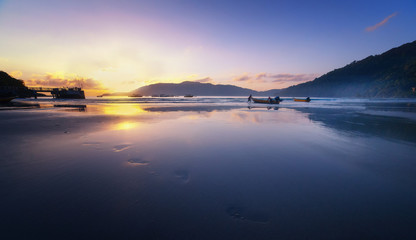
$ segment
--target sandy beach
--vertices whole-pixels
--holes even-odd
[[[356,102],[307,105],[307,103],[281,105],[273,108],[244,103],[230,104],[182,104],[80,103],[78,107],[71,103],[49,103],[45,101],[35,108],[0,111],[1,138],[0,187],[1,236],[5,239],[75,239],[108,238],[131,239],[305,239],[326,239],[389,238],[412,239],[416,237],[413,227],[416,222],[415,164],[416,140],[415,103]]]

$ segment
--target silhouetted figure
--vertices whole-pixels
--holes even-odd
[[[252,99],[252,95],[250,93],[250,96],[248,97],[248,101],[249,103]]]
[[[279,96],[276,96],[274,99],[276,103],[278,103],[282,101]]]

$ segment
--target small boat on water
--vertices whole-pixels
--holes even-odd
[[[280,104],[280,102],[283,101],[279,98],[281,97],[270,98],[270,97],[267,99],[261,99],[253,98],[250,94],[249,98],[249,102],[250,100],[254,102],[254,103],[271,104]]]
[[[294,101],[299,102],[309,102],[312,100],[308,97],[305,99],[300,99],[294,98]]]
[[[185,97],[195,97],[193,95],[189,94],[185,95],[183,96]]]

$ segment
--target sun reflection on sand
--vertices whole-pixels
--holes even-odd
[[[1,140],[0,151],[0,211],[4,220],[2,234],[21,238],[51,238],[63,231],[73,231],[89,238],[99,235],[107,225],[113,235],[105,235],[114,238],[143,238],[176,236],[180,239],[195,238],[219,239],[236,237],[251,239],[256,238],[255,233],[264,232],[271,237],[281,237],[282,229],[289,229],[287,235],[298,229],[299,221],[317,223],[309,228],[320,230],[322,225],[332,226],[333,219],[341,223],[336,229],[347,234],[351,231],[351,223],[371,230],[382,217],[387,225],[396,227],[397,233],[414,230],[407,222],[400,227],[395,219],[416,219],[415,167],[414,155],[416,151],[416,124],[415,120],[380,115],[382,111],[391,111],[391,107],[384,102],[374,103],[364,113],[360,105],[347,108],[343,102],[337,107],[286,107],[282,104],[277,110],[259,106],[254,108],[210,105],[153,103],[119,103],[108,104],[93,100],[85,112],[63,112],[67,107],[51,107],[47,109],[0,111]],[[202,226],[204,232],[212,232],[213,228],[229,229],[230,236],[218,235],[197,236],[191,231]],[[74,106],[79,102],[54,100],[50,104]],[[397,114],[407,113],[409,107],[399,104]],[[388,233],[375,231],[367,236],[384,236]],[[14,235],[23,229],[29,229],[28,235]],[[72,225],[67,229],[59,226],[68,222]],[[247,229],[254,234],[249,236],[241,229]],[[44,233],[36,231],[51,225]],[[181,222],[180,229],[171,222]],[[57,232],[46,236],[56,226]],[[386,211],[386,203],[394,207]],[[358,234],[347,239],[359,238]]]
[[[202,118],[210,118],[213,114],[213,112],[200,112],[192,114],[186,116],[188,119],[193,120],[198,120]]]
[[[114,126],[111,128],[114,130],[129,130],[135,128],[139,125],[137,122],[133,122],[125,121],[127,122],[122,122],[118,123]]]
[[[115,104],[113,105],[109,105],[103,106],[103,110],[104,114],[109,115],[117,115],[128,116],[139,115],[139,114],[147,112],[147,111],[140,107],[141,106],[130,104]]]

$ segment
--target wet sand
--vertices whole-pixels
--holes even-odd
[[[81,111],[77,106],[41,108],[0,111],[1,138],[0,143],[0,229],[2,239],[89,239],[93,238],[144,239],[415,239],[416,209],[416,161],[416,124],[413,104],[407,110],[386,108],[376,103],[364,106],[315,108],[311,105],[290,105],[268,108],[261,106],[200,105],[182,106],[116,104],[85,104]]]

